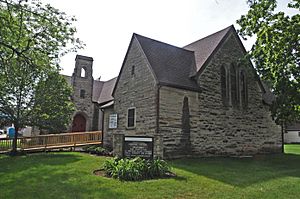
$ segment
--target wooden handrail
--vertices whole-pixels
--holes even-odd
[[[18,138],[18,148],[22,150],[43,149],[52,148],[50,149],[56,148],[69,147],[82,146],[92,144],[100,144],[102,141],[102,132],[100,131],[95,131],[93,132],[82,132],[70,133],[54,134],[34,136],[26,137],[22,137]],[[4,139],[0,139],[0,151],[6,148],[11,150],[12,140],[13,139],[6,138]]]
[[[100,131],[92,131],[88,132],[82,132],[66,133],[62,133],[52,134],[40,135],[36,136],[32,136],[20,137],[23,138],[31,138],[40,137],[44,137],[59,136],[68,135],[72,135],[81,134],[79,135],[84,134],[88,134],[103,133]]]

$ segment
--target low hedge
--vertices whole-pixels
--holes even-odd
[[[90,146],[87,146],[83,147],[83,151],[89,153],[98,155],[102,155],[107,156],[111,155],[111,152],[104,148],[98,145],[94,145]]]
[[[170,166],[165,161],[160,159],[148,160],[143,159],[139,157],[137,157],[132,159],[122,158],[124,159],[116,158],[110,159],[105,161],[103,168],[107,176],[118,179],[122,180],[131,181],[137,181],[146,179],[150,179],[162,177],[166,176],[167,173],[171,173],[170,170]]]

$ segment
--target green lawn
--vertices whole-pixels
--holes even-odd
[[[290,154],[296,154],[300,155],[300,144],[285,144],[284,148],[285,152],[285,153]]]
[[[234,158],[210,158],[188,159],[178,160],[170,162],[174,172],[179,176],[172,179],[149,180],[140,182],[121,182],[114,179],[110,179],[93,175],[92,171],[99,168],[106,158],[102,157],[91,156],[87,154],[72,152],[50,153],[33,154],[19,157],[11,157],[0,155],[0,199],[29,198],[27,199],[38,198],[44,199],[51,198],[69,198],[73,199],[80,198],[107,198],[111,199],[120,198],[220,198],[256,198],[270,199],[277,198],[300,198],[300,145],[289,145],[285,148],[290,154],[263,156],[258,156],[254,158],[246,158],[242,159]],[[299,154],[291,154],[294,151]]]

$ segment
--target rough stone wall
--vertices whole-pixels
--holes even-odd
[[[94,102],[93,101],[94,107],[93,106],[92,125],[92,129],[90,130],[95,131],[96,131],[100,129],[99,127],[100,125],[99,126],[100,121],[99,119],[100,113],[99,115],[100,109],[100,108],[98,104]]]
[[[72,76],[72,80],[71,81],[73,89],[73,96],[72,98],[75,104],[76,110],[73,116],[74,117],[77,113],[81,113],[86,119],[87,123],[86,128],[87,131],[91,131],[93,128],[94,106],[96,106],[92,102],[93,81],[92,72],[92,67],[93,61],[79,58],[76,58],[76,62],[74,72]],[[86,73],[85,71],[86,76],[85,77],[81,77],[81,68],[85,68]],[[85,97],[83,98],[80,97],[80,90],[85,90]]]
[[[145,56],[142,51],[140,46],[137,40],[134,37],[129,49],[121,72],[119,78],[114,95],[114,109],[118,116],[118,128],[112,131],[115,134],[120,134],[140,136],[156,136],[156,100],[157,88],[155,79]],[[136,115],[136,122],[134,128],[127,128],[127,113],[128,109],[134,107],[135,107]],[[154,155],[157,156],[161,154],[161,147],[155,142],[161,143],[161,139],[154,139]],[[134,66],[134,74],[132,74],[132,66]],[[105,127],[109,122],[105,122]]]
[[[106,140],[114,142],[112,135],[122,134],[127,135],[153,136],[155,141],[154,144],[154,156],[158,156],[166,158],[173,158],[192,155],[201,156],[208,156],[249,155],[260,153],[280,152],[282,143],[280,127],[275,124],[270,115],[269,107],[263,103],[262,98],[263,92],[260,87],[257,79],[251,67],[246,64],[239,65],[239,70],[243,68],[246,71],[248,91],[248,103],[247,108],[243,108],[241,102],[236,106],[232,106],[231,99],[226,107],[223,105],[221,88],[221,66],[224,65],[228,69],[232,63],[237,65],[243,56],[243,50],[235,36],[231,35],[227,39],[221,48],[217,52],[197,79],[198,84],[204,89],[201,93],[197,92],[163,86],[158,89],[154,78],[144,54],[143,54],[137,41],[133,39],[132,43],[127,55],[114,95],[115,102],[114,109],[106,109],[104,116],[104,125],[105,133],[109,132]],[[136,124],[135,128],[127,128],[127,110],[132,107],[136,107]],[[109,113],[118,113],[118,129],[107,130]],[[184,113],[183,106],[185,97],[188,97],[188,108],[190,125],[188,131],[184,128],[183,121],[189,121],[183,118]],[[159,96],[159,104],[158,133],[156,130],[156,121],[157,96]],[[239,98],[241,98],[241,88],[238,87]],[[134,64],[134,75],[132,75],[132,69]],[[229,89],[229,100],[231,97],[231,93]],[[187,143],[191,143],[189,147]]]
[[[239,59],[244,55],[242,49],[238,44],[237,38],[232,34],[214,56],[198,78],[198,84],[203,87],[203,91],[199,96],[199,110],[197,130],[191,132],[191,136],[192,150],[194,154],[207,156],[214,155],[246,155],[269,152],[280,152],[282,143],[281,136],[280,127],[275,124],[270,115],[269,107],[262,102],[262,91],[256,78],[250,66],[244,65],[239,67],[245,67],[247,74],[248,98],[248,106],[245,110],[239,105],[235,109],[229,102],[229,106],[225,107],[222,103],[221,83],[220,74],[220,66],[225,65],[228,69],[231,63],[238,63]]]
[[[113,113],[115,113],[114,108],[112,105],[111,107],[105,108],[103,111],[104,115],[103,113],[103,144],[105,147],[112,148],[113,144],[113,133],[114,129],[110,129],[109,126],[109,115]]]
[[[186,143],[190,142],[189,138],[191,134],[196,134],[199,117],[199,93],[197,92],[190,91],[168,87],[160,87],[159,96],[159,108],[160,106],[159,114],[159,131],[163,136],[163,156],[166,158],[173,158],[185,156],[190,154],[190,147]],[[182,119],[183,113],[183,105],[185,96],[188,98],[189,111],[190,117],[190,135],[186,134],[183,129]]]

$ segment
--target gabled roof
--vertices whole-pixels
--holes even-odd
[[[135,38],[140,45],[141,49],[146,57],[154,76],[159,85],[162,85],[196,91],[200,91],[201,90],[194,78],[197,74],[201,73],[212,58],[232,32],[236,38],[242,50],[246,53],[244,46],[239,38],[233,25],[228,27],[192,43],[182,48],[181,48],[143,36],[134,33],[133,35],[123,62],[120,73],[121,73],[130,48]],[[263,92],[266,92],[258,75],[256,74],[261,88]],[[116,84],[118,83],[118,77]],[[116,87],[114,87],[113,93]]]
[[[97,80],[94,80],[93,85],[92,100],[93,102],[97,102],[101,94],[103,87],[103,86],[105,82]]]
[[[195,69],[196,65],[195,66],[194,52],[168,44],[155,40],[136,34],[133,35],[138,41],[147,59],[154,74],[160,85],[163,85],[180,88],[191,90],[199,91],[200,87],[197,85],[196,81],[190,78],[190,71]]]
[[[197,75],[195,74],[201,70],[201,69],[205,64],[218,48],[218,47],[226,37],[227,33],[232,29],[234,30],[234,28],[231,24],[231,26],[212,34],[194,42],[183,47],[183,48],[187,50],[194,51],[196,64],[196,73],[190,75],[192,76]]]
[[[117,79],[117,77],[114,78],[103,83],[102,89],[99,97],[97,101],[100,105],[103,104],[104,104],[113,100],[112,94],[113,90],[114,87]]]

